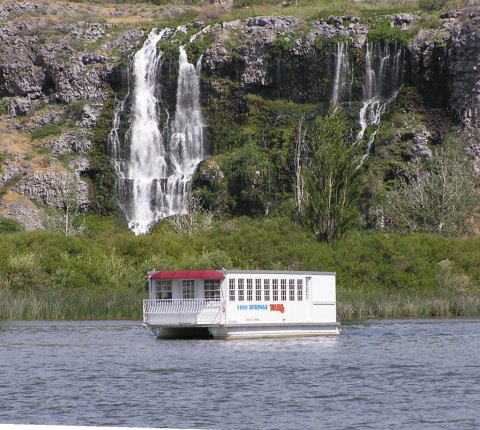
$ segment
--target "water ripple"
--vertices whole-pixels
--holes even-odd
[[[240,430],[327,429],[480,429],[480,388],[478,353],[480,346],[480,320],[373,320],[346,322],[341,336],[334,338],[312,338],[223,341],[207,340],[157,340],[137,322],[2,322],[0,333],[0,422],[71,425],[203,428]]]

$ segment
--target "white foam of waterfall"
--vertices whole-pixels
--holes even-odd
[[[402,50],[395,45],[393,54],[391,48],[388,44],[382,45],[374,45],[368,42],[366,46],[363,97],[363,104],[359,114],[359,119],[360,129],[356,137],[357,143],[363,140],[367,127],[371,126],[375,127],[368,139],[364,154],[361,159],[358,167],[362,166],[371,153],[374,141],[381,122],[381,118],[390,102],[396,98],[400,84],[401,64]],[[376,46],[377,52],[372,51]]]
[[[130,95],[130,91],[128,91],[125,97],[121,100],[116,100],[116,109],[114,114],[113,125],[108,138],[110,154],[113,162],[114,168],[116,173],[119,178],[124,179],[124,161],[122,158],[121,142],[119,133],[120,133],[121,122],[122,116],[124,113],[128,99]]]
[[[186,213],[188,208],[188,196],[195,171],[198,165],[206,156],[203,141],[203,129],[204,125],[200,105],[200,84],[201,56],[195,66],[188,62],[187,54],[183,46],[180,47],[176,108],[174,120],[172,124],[169,148],[169,159],[173,170],[167,179],[166,192],[166,207],[163,216]]]
[[[117,174],[116,194],[125,211],[129,226],[136,234],[145,234],[156,221],[171,215],[186,213],[188,208],[188,197],[191,187],[191,182],[197,165],[206,156],[203,144],[203,122],[200,106],[200,77],[201,57],[195,66],[189,63],[184,47],[180,47],[176,107],[174,119],[170,125],[168,114],[161,120],[159,109],[161,103],[158,78],[158,70],[161,64],[162,53],[157,50],[157,44],[165,35],[173,33],[169,28],[159,32],[153,30],[141,49],[134,56],[131,82],[128,93],[122,101],[118,101],[112,129],[109,137],[110,151]],[[127,115],[126,111],[129,99],[131,99],[130,127],[125,135],[123,150],[120,137],[121,123]]]
[[[348,45],[344,42],[337,43],[337,48],[335,66],[335,70],[331,101],[333,103],[339,103],[344,99],[350,99],[351,88],[353,81],[353,76],[350,64],[348,52]]]
[[[156,187],[158,179],[167,177],[167,164],[165,158],[165,150],[161,131],[159,127],[157,110],[158,102],[156,97],[157,71],[161,61],[161,52],[157,52],[157,44],[169,29],[165,29],[158,33],[154,28],[143,46],[134,56],[133,70],[134,84],[132,107],[132,123],[130,133],[130,155],[125,176],[132,184],[130,209],[127,214],[130,228],[137,234],[146,233],[152,222],[157,218],[156,208],[151,206],[152,192]]]

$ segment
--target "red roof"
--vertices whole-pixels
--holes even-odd
[[[150,276],[150,279],[223,279],[225,275],[221,272],[216,270],[191,270],[189,271],[164,271],[156,272]]]

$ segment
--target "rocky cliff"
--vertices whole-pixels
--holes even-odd
[[[409,157],[403,157],[403,161],[430,156],[433,146],[454,128],[468,140],[475,167],[479,165],[480,142],[476,140],[476,129],[480,129],[480,7],[444,13],[436,28],[418,30],[418,16],[401,14],[363,22],[355,16],[332,17],[308,23],[290,17],[260,17],[208,25],[201,22],[177,28],[160,48],[166,52],[161,72],[166,103],[172,105],[175,89],[173,83],[178,55],[175,46],[185,43],[189,56],[198,58],[202,54],[202,103],[208,123],[207,138],[212,156],[243,142],[232,136],[232,128],[244,126],[252,114],[252,106],[259,106],[266,112],[264,103],[292,103],[294,111],[321,110],[332,100],[338,66],[339,43],[348,43],[350,67],[348,97],[338,101],[358,110],[364,100],[366,45],[371,43],[402,50],[402,86],[414,89],[415,97],[404,97],[403,110],[413,109],[424,114],[418,122],[396,125],[397,131],[387,139],[385,133],[378,136],[385,145],[408,146]],[[63,212],[70,194],[75,196],[75,205],[84,210],[92,209],[91,196],[98,184],[99,166],[91,164],[93,147],[100,145],[108,153],[106,137],[113,122],[113,99],[127,90],[129,60],[147,36],[146,28],[112,22],[96,22],[92,16],[82,20],[51,19],[82,12],[73,5],[22,3],[5,3],[0,5],[0,158],[1,214],[18,220],[29,229],[48,227],[45,214],[51,208]],[[215,160],[204,168],[201,175],[219,171]],[[390,74],[384,79],[393,82]]]

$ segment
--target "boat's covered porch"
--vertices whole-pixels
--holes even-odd
[[[189,327],[208,327],[222,324],[225,317],[225,297],[221,290],[221,285],[224,275],[221,271],[212,270],[197,271],[173,271],[151,272],[149,276],[149,299],[144,301],[143,309],[144,323],[149,326],[162,328]]]
[[[225,299],[167,299],[163,300],[155,299],[144,300],[143,308],[144,322],[147,326],[168,327],[205,327],[223,324],[222,315],[224,319]]]
[[[167,327],[204,327],[222,324],[222,309],[225,310],[225,300],[197,299],[177,300],[174,299],[170,300],[143,300],[143,323],[150,326]]]

